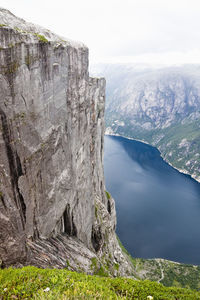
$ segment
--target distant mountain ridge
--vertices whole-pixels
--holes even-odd
[[[188,65],[168,67],[162,67],[154,68],[146,66],[120,64],[116,65],[96,65],[96,75],[105,75],[107,82],[106,126],[106,132],[110,134],[118,134],[127,137],[142,140],[156,146],[160,151],[164,159],[181,171],[190,175],[197,180],[200,181],[200,98],[200,65]],[[92,69],[95,70],[95,65]]]

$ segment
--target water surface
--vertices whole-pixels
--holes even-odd
[[[194,264],[200,264],[200,184],[188,176],[180,173],[163,161],[158,150],[155,148],[140,142],[130,140],[120,137],[105,136],[105,143],[104,166],[107,190],[111,193],[115,200],[117,213],[117,233],[120,239],[129,252],[135,257],[152,258],[163,258],[175,261]]]

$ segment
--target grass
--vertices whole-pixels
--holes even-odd
[[[173,300],[182,299],[186,300],[195,299],[195,300],[200,299],[200,293],[192,290],[173,287],[169,288],[165,287],[161,284],[148,281],[138,281],[127,278],[113,278],[87,275],[66,270],[50,269],[41,269],[34,267],[25,267],[21,269],[15,269],[11,268],[0,270],[0,299],[130,299],[145,300],[148,296],[152,296],[154,300]]]
[[[162,263],[164,274],[164,278],[161,282],[166,286],[171,286],[188,287],[192,289],[195,289],[200,290],[200,266],[196,266],[184,264],[174,264],[171,262],[167,262],[169,263]]]
[[[35,34],[38,38],[40,43],[41,42],[44,43],[48,43],[48,41],[45,37],[45,36],[35,33]]]
[[[111,196],[109,192],[107,191],[105,191],[106,195],[108,200],[110,200]]]

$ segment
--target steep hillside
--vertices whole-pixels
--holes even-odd
[[[186,173],[192,175],[196,180],[200,181],[200,129],[200,66],[196,65],[189,65],[177,67],[160,68],[154,69],[146,66],[132,65],[100,65],[93,68],[93,72],[104,75],[107,81],[107,92],[106,121],[107,133],[117,134],[145,141],[155,146],[160,150],[163,157],[175,167]]]

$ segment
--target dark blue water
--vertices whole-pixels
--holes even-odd
[[[194,264],[200,264],[200,184],[186,175],[182,174],[164,162],[160,155],[159,151],[155,148],[140,142],[130,140],[120,137],[105,136],[105,157],[104,161],[106,184],[107,190],[111,193],[115,200],[117,213],[117,233],[120,239],[132,256],[146,258],[163,258],[175,261]]]

